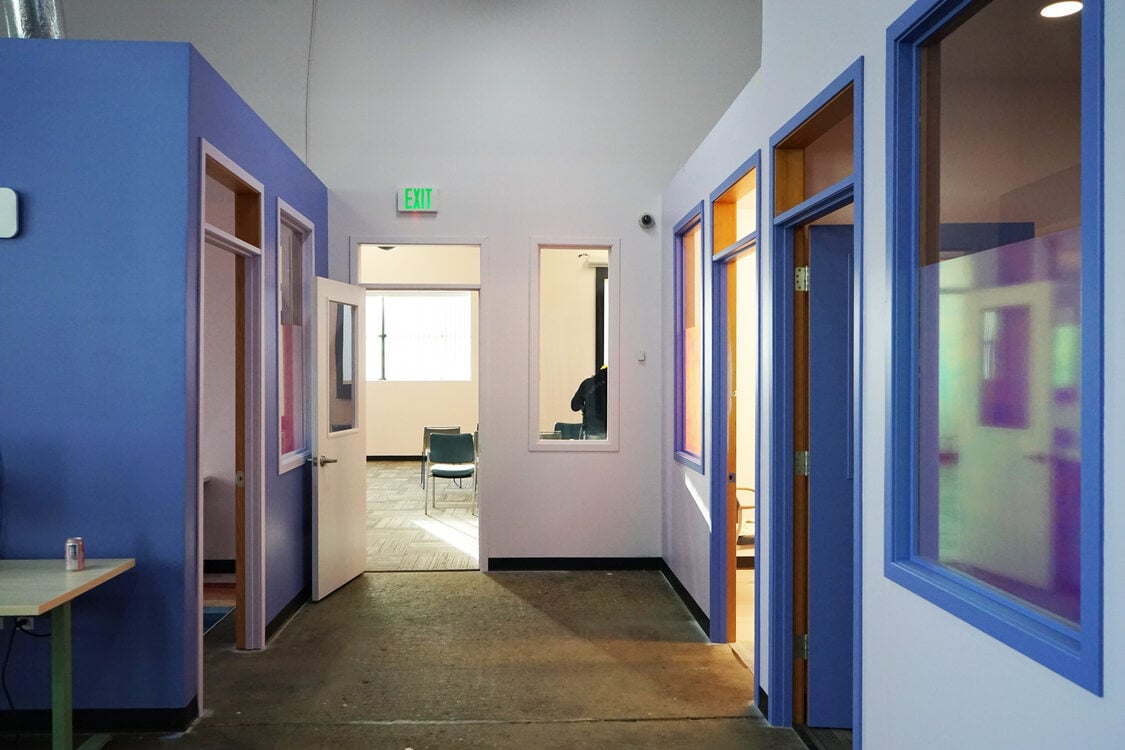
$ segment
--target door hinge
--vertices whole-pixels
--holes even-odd
[[[793,651],[794,649],[794,658],[808,660],[808,634],[799,634],[794,637]]]
[[[810,274],[809,266],[799,266],[795,268],[795,291],[800,292],[809,292]]]
[[[236,472],[235,479],[235,483],[236,487],[241,488],[245,488],[245,472],[240,470]]]
[[[809,451],[796,451],[794,455],[794,471],[796,475],[805,476],[809,476]]]

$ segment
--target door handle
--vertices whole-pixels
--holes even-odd
[[[339,461],[337,459],[329,458],[320,455],[319,459],[315,456],[311,456],[308,458],[308,462],[322,467],[327,464],[333,463],[337,463]]]

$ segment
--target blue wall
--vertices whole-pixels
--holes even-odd
[[[310,478],[307,466],[278,476],[277,313],[277,202],[279,197],[315,224],[315,274],[327,277],[327,248],[328,228],[327,189],[223,80],[199,54],[191,50],[191,98],[188,148],[193,169],[189,192],[193,216],[198,217],[200,137],[206,140],[264,184],[264,334],[266,483],[265,487],[266,595],[266,616],[267,622],[299,594],[309,581],[309,524],[307,495]],[[193,257],[192,288],[198,296],[198,257]],[[198,218],[191,224],[190,247],[198,247]],[[198,339],[197,317],[189,321],[191,342]],[[193,385],[196,369],[191,367]]]
[[[317,272],[327,271],[327,190],[187,44],[4,39],[0,41],[1,100],[0,185],[16,189],[21,199],[21,233],[0,243],[0,453],[4,463],[0,557],[61,557],[66,536],[82,535],[90,557],[136,557],[136,568],[74,603],[75,706],[79,708],[183,709],[195,696],[198,657],[196,460],[198,303],[199,137],[205,137],[267,185],[265,212],[266,537],[267,620],[273,617],[308,585],[307,469],[277,475],[276,286],[276,199],[279,195],[317,224]],[[17,710],[49,706],[48,640],[18,637],[6,673]]]

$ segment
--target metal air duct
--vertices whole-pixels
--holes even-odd
[[[2,4],[3,18],[7,36],[17,38],[63,38],[65,34],[61,0],[0,0]]]

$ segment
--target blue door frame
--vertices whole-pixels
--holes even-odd
[[[761,342],[761,370],[770,373],[770,390],[762,394],[772,405],[769,425],[769,475],[764,501],[770,504],[770,527],[767,531],[769,542],[766,569],[771,588],[766,614],[769,618],[769,700],[767,718],[773,725],[792,726],[794,705],[793,550],[794,519],[793,514],[794,441],[793,428],[793,234],[800,226],[854,203],[853,303],[852,410],[855,417],[852,427],[853,461],[853,617],[852,640],[853,660],[857,668],[852,683],[853,748],[861,748],[862,682],[862,519],[861,508],[862,486],[861,467],[862,405],[861,401],[863,221],[862,183],[863,88],[863,61],[861,57],[783,126],[770,140],[771,175],[776,174],[772,164],[774,148],[834,97],[852,85],[854,108],[854,173],[772,219],[768,266],[769,283],[762,283],[761,309],[770,311],[769,343]],[[769,206],[775,205],[772,179]],[[755,619],[764,615],[760,607]]]

